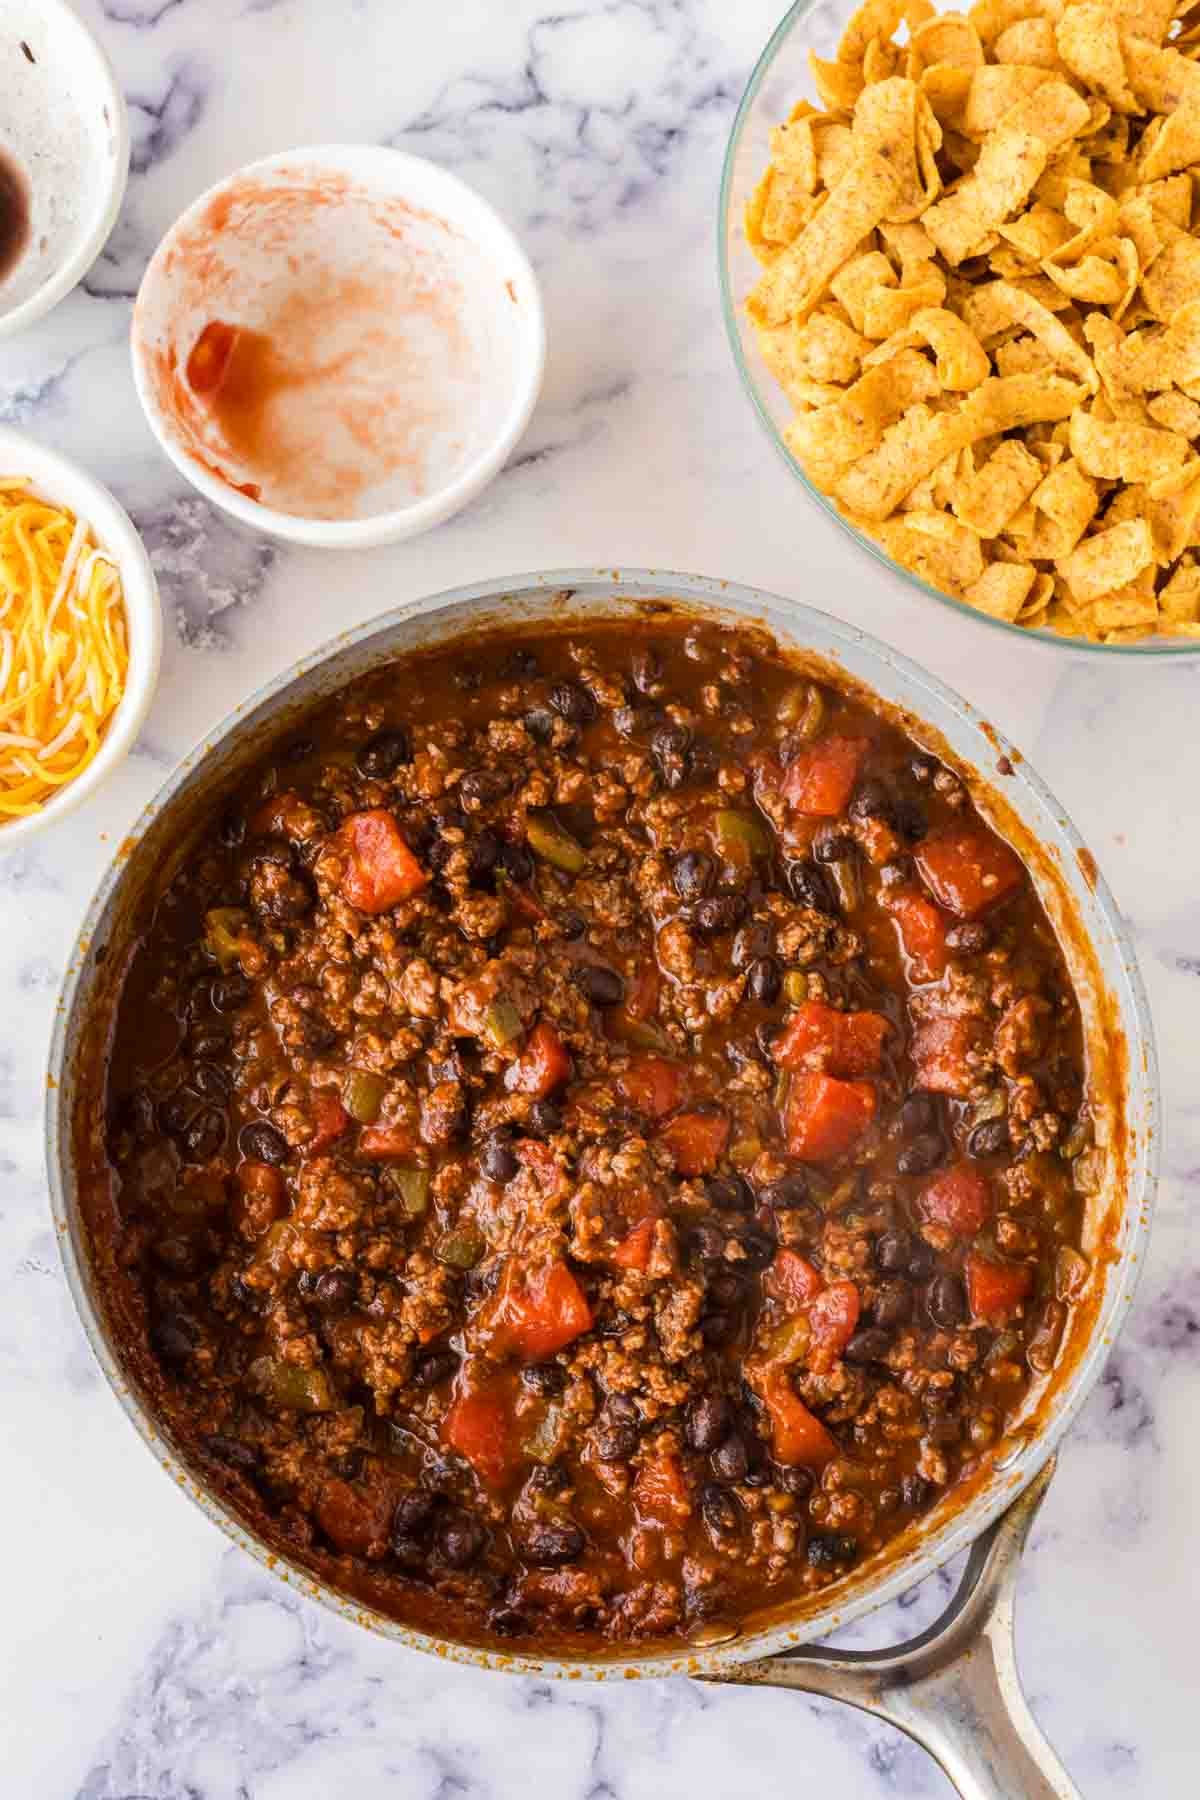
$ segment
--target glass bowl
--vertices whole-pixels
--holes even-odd
[[[810,50],[825,59],[835,59],[840,38],[861,0],[797,0],[774,31],[753,71],[734,120],[723,166],[718,225],[718,256],[724,317],[731,348],[744,386],[774,446],[805,490],[866,551],[932,600],[995,630],[1065,650],[1114,656],[1200,656],[1200,641],[1154,635],[1133,643],[1105,644],[999,620],[938,590],[888,555],[881,546],[849,523],[832,500],[816,488],[786,444],[783,434],[794,410],[764,362],[744,303],[762,270],[746,239],[743,222],[746,204],[770,161],[770,130],[786,120],[797,100],[819,101],[807,61]],[[940,0],[933,0],[939,11],[952,10]]]

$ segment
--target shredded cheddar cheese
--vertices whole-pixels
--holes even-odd
[[[22,478],[0,478],[0,818],[33,814],[93,761],[124,692],[128,668],[128,635],[120,573],[110,556],[91,542],[88,527],[68,512],[36,497]]]

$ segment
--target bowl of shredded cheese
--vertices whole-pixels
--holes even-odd
[[[157,585],[146,549],[132,522],[110,493],[77,465],[16,430],[0,429],[0,852],[58,818],[85,799],[130,750],[148,710],[157,678],[161,645],[161,619]]]

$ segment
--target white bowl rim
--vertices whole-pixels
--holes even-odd
[[[0,426],[0,467],[7,473],[27,475],[33,490],[87,518],[98,544],[113,555],[120,569],[129,636],[130,660],[125,690],[95,758],[81,774],[61,788],[37,813],[0,821],[0,854],[56,823],[90,796],[131,750],[153,701],[161,659],[162,623],[158,585],[146,546],[127,512],[107,488],[78,463],[14,427]]]
[[[107,51],[69,0],[38,0],[42,9],[51,11],[78,34],[89,49],[95,63],[94,74],[108,108],[115,144],[110,183],[105,202],[71,255],[67,257],[27,299],[0,316],[0,339],[15,334],[44,316],[80,282],[97,259],[114,226],[124,198],[130,167],[130,134],[126,102]]]
[[[203,192],[178,216],[160,242],[144,274],[134,311],[130,342],[135,384],[141,404],[157,441],[178,470],[207,499],[249,527],[279,539],[316,548],[363,548],[394,542],[417,535],[452,516],[491,482],[525,432],[541,389],[546,362],[546,327],[541,288],[530,260],[510,226],[474,187],[438,163],[391,145],[345,142],[298,146],[275,152],[235,169]],[[143,296],[177,234],[197,221],[214,199],[244,177],[270,172],[298,161],[318,166],[322,161],[344,168],[350,163],[384,162],[402,178],[406,171],[448,196],[467,220],[480,223],[497,239],[527,288],[526,328],[512,405],[491,443],[455,479],[426,498],[403,507],[348,520],[316,519],[272,508],[241,493],[202,466],[182,448],[153,396],[139,348],[138,325]]]

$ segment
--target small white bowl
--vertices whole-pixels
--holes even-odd
[[[0,285],[0,337],[15,333],[44,315],[81,280],[102,250],[120,209],[128,177],[130,142],[125,102],[105,52],[66,0],[0,0],[0,150],[22,173],[28,186],[29,230],[24,250]]]
[[[0,426],[0,474],[26,477],[34,494],[67,509],[90,526],[95,543],[112,555],[120,570],[129,638],[129,663],[125,691],[93,761],[77,778],[63,786],[39,812],[24,817],[0,818],[0,854],[62,819],[98,788],[131,749],[152,703],[159,671],[162,634],[161,611],[157,583],[145,545],[126,512],[107,489],[76,464],[20,431]]]
[[[378,145],[342,145],[289,150],[248,166],[201,196],[177,221],[158,248],[141,283],[131,332],[135,383],[151,427],[174,464],[201,493],[236,519],[278,540],[328,548],[357,548],[410,538],[456,513],[498,473],[525,430],[541,387],[545,360],[545,320],[536,277],[518,242],[490,206],[457,177],[422,158]],[[188,361],[207,326],[234,327],[237,345],[208,396],[197,396]]]

